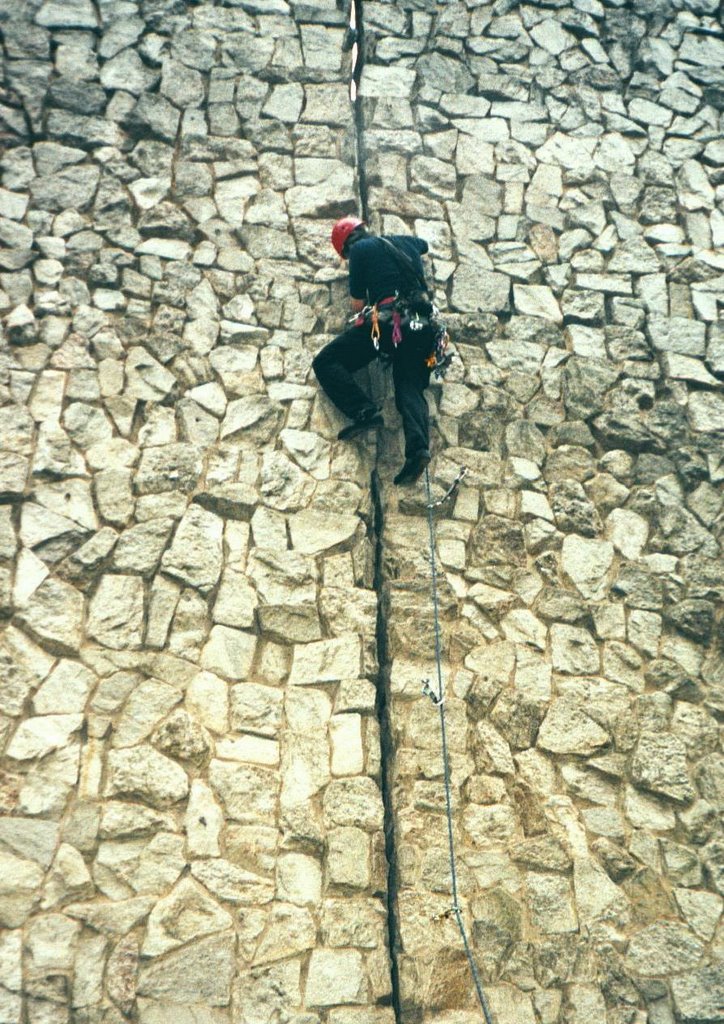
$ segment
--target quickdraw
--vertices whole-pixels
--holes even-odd
[[[376,350],[379,350],[380,331],[379,322],[379,312],[377,304],[374,304],[371,308],[371,338]]]

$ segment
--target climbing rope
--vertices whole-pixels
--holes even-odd
[[[442,498],[433,502],[428,467],[425,471],[426,501],[429,534],[436,669],[437,673],[437,689],[432,688],[428,679],[423,680],[422,691],[438,709],[440,718],[441,740],[446,809],[452,900],[451,912],[454,916],[458,926],[479,1002],[486,1024],[493,1024],[493,1020],[473,954],[468,939],[459,903],[453,829],[450,770],[447,743],[445,711],[445,698],[441,659],[441,642],[435,544],[434,510],[448,500],[457,489],[466,472],[466,468],[462,467],[460,472]]]

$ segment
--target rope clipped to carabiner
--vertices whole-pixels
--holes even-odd
[[[430,501],[430,489],[428,485],[428,501],[427,508],[436,508],[442,506],[457,490],[468,471],[467,466],[461,466],[457,475],[445,493],[437,500],[433,502]]]
[[[461,937],[485,1023],[494,1024],[475,960],[469,942],[458,898],[457,872],[453,832],[451,785],[446,729],[444,684],[442,672],[441,639],[435,546],[435,534],[433,510],[449,498],[459,485],[466,472],[466,468],[462,467],[453,483],[444,496],[436,502],[432,501],[429,471],[426,466],[425,477],[429,537],[436,668],[437,672],[437,689],[433,688],[428,680],[423,680],[423,694],[429,697],[439,711],[447,823],[452,899],[452,906],[449,912],[455,917]]]

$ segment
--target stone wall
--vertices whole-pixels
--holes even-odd
[[[496,1021],[634,1024],[724,1020],[722,901],[722,664],[715,637],[722,592],[720,555],[724,347],[720,321],[724,237],[721,121],[724,43],[712,3],[581,3],[410,5],[364,3],[367,62],[362,80],[369,203],[387,230],[410,227],[431,241],[439,302],[447,305],[459,356],[444,385],[432,388],[436,429],[434,483],[441,493],[464,463],[470,470],[452,508],[438,522],[448,719],[461,903]],[[396,904],[401,1020],[471,1023],[480,1017],[451,906],[437,710],[420,695],[420,678],[434,674],[423,495],[384,487],[383,556],[397,869]]]
[[[722,129],[724,41],[712,0],[446,3],[362,1],[365,61],[357,117],[349,101],[348,3],[271,0],[0,0],[3,75],[0,204],[0,602],[1,614],[0,1024],[381,1024],[480,1020],[451,909],[437,713],[419,687],[434,671],[424,491],[390,487],[402,450],[388,379],[375,367],[368,383],[387,408],[379,441],[336,443],[342,421],[314,385],[310,359],[345,320],[346,280],[327,242],[333,218],[368,207],[374,228],[414,230],[430,241],[438,304],[447,310],[457,357],[444,385],[431,387],[436,495],[467,465],[465,484],[437,518],[444,656],[462,906],[497,1024],[691,1024],[724,1020],[724,886],[720,528],[724,403]]]

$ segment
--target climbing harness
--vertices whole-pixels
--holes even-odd
[[[452,905],[447,914],[454,916],[458,926],[479,1002],[486,1024],[493,1024],[493,1020],[474,957],[468,939],[458,899],[457,876],[453,829],[450,770],[447,743],[445,711],[445,696],[441,662],[441,644],[435,546],[434,510],[448,500],[456,490],[466,473],[466,468],[462,467],[452,484],[442,498],[436,501],[432,500],[429,470],[425,467],[426,502],[430,550],[431,579],[434,620],[434,636],[437,679],[437,689],[433,687],[428,679],[423,679],[422,692],[439,710],[447,823],[448,841],[452,897]]]
[[[370,322],[370,336],[376,352],[380,351],[381,324],[392,321],[391,341],[394,349],[403,342],[402,328],[406,326],[413,332],[418,332],[429,326],[433,333],[433,349],[425,359],[425,363],[432,371],[436,379],[442,379],[452,360],[452,353],[448,353],[449,335],[445,324],[440,318],[440,311],[433,303],[429,316],[424,316],[414,311],[396,291],[395,295],[367,305],[360,311],[349,317],[348,322],[358,328]]]

